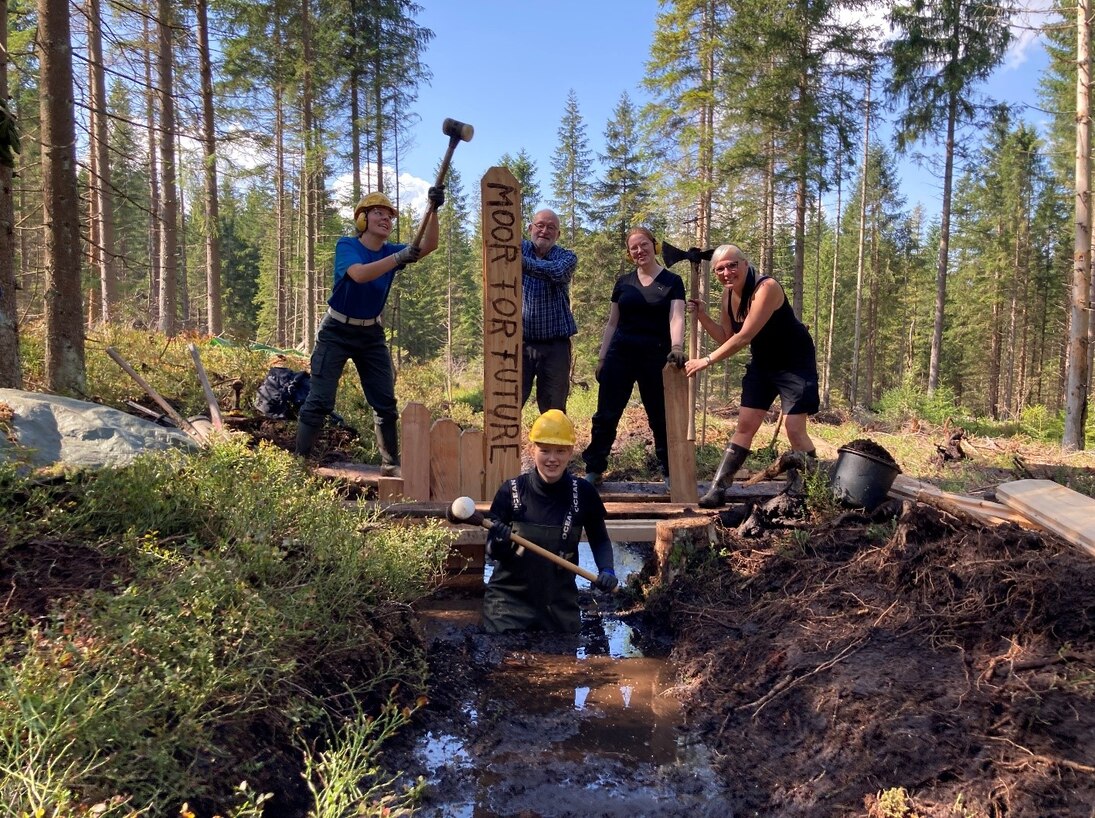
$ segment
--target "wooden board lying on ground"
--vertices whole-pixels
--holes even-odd
[[[930,484],[900,474],[897,475],[889,492],[890,496],[899,499],[913,499],[945,509],[955,509],[990,524],[998,524],[1011,522],[1026,528],[1035,527],[1026,517],[1005,505],[980,498],[948,492]]]
[[[1018,511],[1040,526],[1085,550],[1090,556],[1095,556],[1095,500],[1050,480],[1029,479],[1000,484],[996,490],[996,497],[1007,506]]]

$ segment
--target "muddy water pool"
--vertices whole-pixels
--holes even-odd
[[[617,616],[613,598],[590,590],[587,580],[577,579],[584,614],[581,634],[570,636],[537,634],[485,635],[478,628],[481,592],[431,602],[419,611],[433,660],[434,681],[430,706],[397,762],[409,777],[423,776],[428,783],[427,798],[414,815],[454,818],[601,816],[728,816],[706,747],[690,738],[674,691],[674,670],[663,656],[645,655],[639,645],[647,643],[632,625]],[[616,571],[622,582],[641,567],[650,546],[616,545]],[[587,545],[580,548],[581,566],[596,571]]]

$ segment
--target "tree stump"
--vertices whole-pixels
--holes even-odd
[[[698,559],[706,560],[717,541],[715,527],[711,518],[706,516],[680,517],[659,521],[656,526],[655,545],[658,581],[663,584],[670,584],[675,577],[687,569],[688,564]]]

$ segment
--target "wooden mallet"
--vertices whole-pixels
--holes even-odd
[[[457,144],[461,141],[470,142],[474,134],[474,129],[472,125],[451,118],[447,118],[443,121],[442,132],[449,137],[448,147],[441,163],[434,187],[439,187],[444,184],[452,157]],[[431,202],[420,224],[412,245],[416,247],[420,246],[429,219],[436,209]]]
[[[566,569],[571,572],[592,582],[596,581],[597,575],[544,548],[517,534],[511,533],[510,538],[512,542]],[[482,514],[476,511],[474,502],[470,497],[462,496],[453,501],[446,515],[449,522],[480,526],[488,530],[492,528],[492,523],[484,518]]]

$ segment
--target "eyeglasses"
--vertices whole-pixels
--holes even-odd
[[[739,266],[740,262],[736,260],[722,263],[713,268],[716,273],[721,272],[725,270],[734,270]]]
[[[536,222],[532,223],[531,227],[546,232],[557,232],[559,228],[554,223]]]

